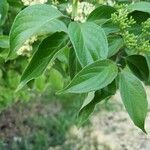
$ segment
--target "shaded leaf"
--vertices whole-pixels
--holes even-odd
[[[110,36],[109,38],[108,36],[109,49],[108,53],[108,57],[110,57],[114,55],[124,46],[124,42],[122,38],[119,36]]]
[[[148,108],[148,104],[145,90],[142,84],[139,79],[130,72],[128,70],[124,70],[120,73],[119,78],[119,87],[122,99],[126,109],[129,114],[130,117],[133,121],[135,125],[145,132],[146,132],[145,129],[144,125],[145,123],[145,119],[147,114]]]
[[[104,5],[100,5],[100,6],[95,9],[95,10],[91,12],[87,19],[87,21],[91,21],[94,22],[99,25],[103,24],[108,21],[111,17],[111,14],[115,12],[116,11],[115,8],[114,8],[110,6]]]
[[[146,59],[144,56],[138,55],[131,55],[127,57],[126,56],[126,60],[128,65],[130,69],[140,80],[144,81],[148,81],[149,75],[149,70]]]
[[[69,74],[71,78],[71,79],[82,69],[76,57],[75,52],[73,48],[71,48],[69,54]]]
[[[100,102],[104,100],[108,99],[113,95],[115,94],[117,89],[116,83],[115,79],[113,82],[106,87],[102,89],[95,92],[92,92],[88,93],[88,95],[84,101],[82,106],[79,112],[78,117],[79,126],[83,124],[90,116],[93,112],[95,108],[96,105]]]
[[[108,21],[104,24],[101,26],[105,32],[107,36],[108,35],[114,33],[116,33],[120,31],[120,30],[117,25],[114,25],[111,21],[110,19],[109,21]]]
[[[149,72],[148,82],[150,83],[150,55],[145,55],[146,61],[148,66]]]
[[[150,13],[139,11],[134,11],[128,15],[129,19],[132,15],[132,17],[136,22],[136,24],[133,24],[135,25],[131,28],[135,28],[139,33],[141,31],[140,27],[141,29],[141,23],[145,21],[149,18],[150,18]],[[139,26],[136,26],[137,23]]]

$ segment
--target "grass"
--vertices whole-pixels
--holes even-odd
[[[46,150],[50,147],[63,144],[65,141],[65,135],[70,126],[77,123],[76,116],[77,112],[81,105],[81,96],[76,96],[72,95],[66,96],[55,96],[52,91],[49,95],[47,90],[44,95],[40,97],[39,96],[28,102],[17,103],[5,111],[0,115],[0,138],[1,136],[0,145],[0,150]]]
[[[12,106],[3,111],[0,116],[0,150],[48,150],[50,146],[51,148],[59,146],[63,148],[64,144],[66,140],[66,135],[71,127],[76,124],[77,124],[77,120],[76,116],[82,104],[83,97],[80,94],[79,96],[75,95],[67,95],[56,96],[51,89],[47,89],[42,96],[38,95],[31,100],[26,102],[20,102],[16,103]],[[95,112],[99,111],[101,107],[101,109],[105,109],[110,112],[113,108],[106,104],[98,106]],[[89,124],[89,121],[85,125]]]

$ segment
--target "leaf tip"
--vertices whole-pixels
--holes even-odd
[[[19,92],[24,86],[24,83],[21,82],[16,89],[15,92]]]
[[[66,94],[64,89],[58,91],[57,90],[56,95]]]
[[[140,124],[134,124],[139,128],[146,134],[148,134],[145,128],[145,122],[144,121]]]
[[[138,127],[146,134],[148,134],[144,126],[144,125],[142,127]]]
[[[67,89],[66,87],[56,92],[56,95],[66,94],[70,93]]]

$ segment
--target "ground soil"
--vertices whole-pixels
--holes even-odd
[[[48,150],[150,150],[150,112],[148,115],[146,121],[146,125],[147,135],[141,131],[141,130],[134,126],[123,106],[122,102],[121,102],[119,94],[117,94],[110,100],[109,104],[105,107],[101,104],[97,106],[97,111],[92,115],[88,124],[83,127],[79,129],[74,125],[70,126],[68,130],[65,134],[66,139],[64,143],[60,145],[50,146]],[[26,121],[29,116],[36,114],[46,116],[50,115],[55,116],[61,110],[61,106],[58,101],[56,103],[52,102],[42,106],[42,102],[36,101],[31,103],[33,105],[24,105],[17,103],[0,114],[0,136],[2,140],[8,143],[16,137],[26,136],[32,132],[33,128],[31,124],[27,125]],[[150,91],[149,88],[147,92],[149,96]]]

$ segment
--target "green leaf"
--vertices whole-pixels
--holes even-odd
[[[44,40],[43,41],[39,47],[40,48],[36,51],[27,67],[24,72],[21,78],[21,80],[20,84],[18,88],[18,90],[23,87],[26,83],[33,79],[37,78],[38,77],[43,73],[49,63],[55,59],[55,55],[63,48],[65,47],[68,41],[68,38],[66,34],[61,32],[62,33],[56,33],[49,37]]]
[[[15,8],[19,8],[20,6],[20,8],[25,6],[23,5],[22,1],[18,0],[7,0],[7,1],[11,7]]]
[[[71,48],[69,54],[69,74],[71,78],[72,79],[75,75],[77,72],[77,58],[75,57],[75,53],[73,48]]]
[[[111,17],[111,14],[115,12],[116,11],[115,8],[114,8],[110,6],[105,5],[101,5],[98,7],[93,11],[91,13],[88,17],[87,20],[88,21],[94,22],[99,25],[103,24],[108,21]]]
[[[9,48],[9,37],[4,35],[0,35],[0,48],[5,48],[3,49]]]
[[[120,73],[119,78],[119,87],[122,99],[126,109],[129,114],[130,117],[133,121],[135,125],[145,132],[146,132],[145,129],[144,125],[145,123],[145,119],[147,114],[148,108],[148,104],[145,90],[142,84],[137,77],[132,74],[132,73],[127,70],[124,70]]]
[[[71,78],[71,79],[82,69],[76,57],[75,52],[73,48],[71,48],[69,54],[69,74]]]
[[[64,83],[64,79],[61,73],[55,69],[53,68],[52,68],[49,73],[48,83],[52,88],[52,89],[57,91],[63,88]]]
[[[84,24],[72,22],[69,26],[69,35],[74,48],[76,53],[76,55],[82,67],[87,65],[88,64],[92,63],[97,60],[101,59],[106,59],[108,54],[108,47],[107,38],[105,34],[105,33],[101,27],[93,23],[89,22],[83,23]]]
[[[79,112],[78,117],[79,126],[83,124],[90,116],[94,110],[96,105],[100,102],[104,100],[108,99],[113,95],[115,94],[117,89],[116,83],[115,79],[113,82],[106,87],[102,89],[95,92],[92,92],[88,93],[87,97],[86,98],[84,101],[82,106]]]
[[[131,55],[127,57],[126,56],[126,60],[128,65],[130,69],[140,80],[144,81],[148,81],[149,75],[149,70],[147,62],[145,57],[140,55]]]
[[[39,92],[43,92],[44,91],[46,86],[45,87],[46,83],[46,76],[44,75],[39,76],[41,77],[36,78],[35,82],[34,80],[34,85],[35,89]]]
[[[150,13],[139,11],[135,11],[131,13],[127,16],[130,18],[131,16],[136,22],[136,24],[133,24],[135,25],[131,27],[134,28],[139,32],[141,32],[141,28],[140,30],[141,26],[141,23],[145,21],[149,18],[150,18]]]
[[[0,57],[4,59],[6,59],[9,51],[9,37],[4,35],[0,35]]]
[[[26,8],[18,14],[12,26],[10,33],[10,50],[9,57],[11,57],[14,53],[16,51],[23,45],[26,40],[35,35],[41,35],[50,34],[54,33],[58,31],[63,31],[67,32],[67,30],[65,24],[61,21],[57,19],[63,16],[63,15],[61,12],[51,6],[44,4],[42,5],[34,5]]]
[[[84,68],[76,75],[68,86],[63,90],[60,92],[67,93],[85,93],[98,90],[103,88],[107,86],[109,84],[114,80],[118,73],[118,69],[115,63],[110,60],[100,60],[88,65]]]
[[[131,4],[128,6],[128,10],[131,12],[136,11],[140,11],[150,13],[150,2],[136,2],[138,3]]]
[[[78,118],[78,126],[80,126],[85,122],[86,122],[94,110],[95,107],[92,103],[93,100],[95,96],[95,92],[91,92],[89,93],[88,93],[87,97],[85,99],[81,108],[79,112],[78,116],[77,120]]]
[[[122,38],[119,36],[110,36],[109,38],[108,36],[109,49],[108,53],[108,57],[110,57],[114,55],[124,46],[124,42]]]
[[[145,55],[146,61],[148,66],[149,72],[148,82],[150,83],[150,55]]]
[[[114,25],[110,19],[109,21],[107,21],[104,25],[103,23],[102,27],[104,30],[107,36],[108,35],[114,33],[116,33],[120,31],[120,30],[117,25]]]
[[[0,26],[3,25],[6,19],[9,6],[7,2],[7,0],[0,0]]]

